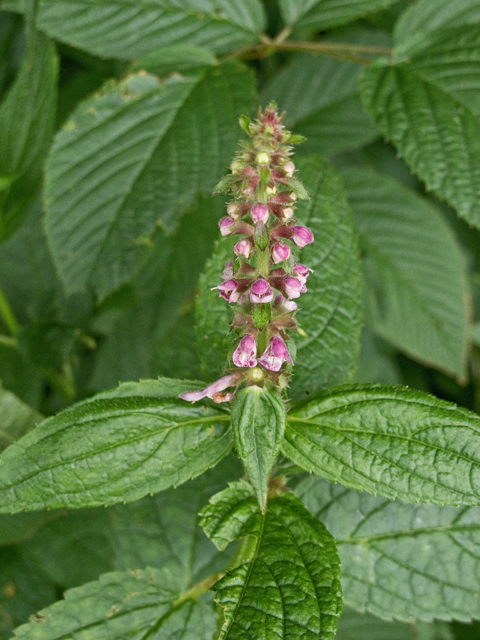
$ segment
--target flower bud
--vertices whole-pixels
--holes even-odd
[[[287,177],[292,177],[295,170],[295,167],[293,162],[289,161],[283,166],[283,170],[285,171]]]
[[[238,367],[255,367],[257,364],[256,354],[257,350],[255,339],[251,334],[246,334],[242,339],[239,345],[232,356],[233,363]]]
[[[290,256],[291,251],[289,246],[281,242],[276,242],[272,249],[272,258],[274,263],[277,264],[282,261],[287,260]]]
[[[272,196],[276,194],[277,192],[277,187],[275,186],[268,186],[265,188],[265,192],[267,196]]]
[[[241,173],[244,168],[244,164],[238,161],[239,160],[235,160],[230,164],[230,168],[232,172],[232,174],[237,174]]]
[[[296,277],[304,284],[306,283],[309,273],[313,271],[313,270],[309,268],[304,265],[298,263],[293,267],[293,271]]]
[[[227,302],[232,303],[237,302],[240,297],[240,293],[238,290],[238,283],[234,280],[228,280],[213,289],[219,289],[219,295],[224,298]]]
[[[281,211],[284,219],[289,219],[293,217],[294,211],[291,207],[283,207]]]
[[[222,236],[227,236],[232,234],[233,232],[233,226],[235,222],[233,218],[227,216],[227,217],[222,218],[219,222],[219,226],[220,230]]]
[[[226,264],[223,272],[221,276],[222,280],[228,280],[232,278],[234,274],[232,260],[229,260]]]
[[[295,244],[300,248],[304,247],[308,244],[313,242],[314,238],[312,232],[308,228],[301,226],[295,226],[291,228],[292,232],[292,239]]]
[[[262,222],[263,224],[267,223],[269,218],[269,214],[268,210],[266,206],[262,204],[257,204],[252,208],[251,212],[251,216],[254,223]]]
[[[304,283],[301,282],[298,278],[294,277],[287,277],[284,282],[284,287],[285,293],[289,299],[297,298],[303,293],[307,290]]]
[[[256,159],[257,163],[262,164],[268,164],[270,160],[270,157],[268,153],[264,152],[261,152],[257,154]]]
[[[249,259],[253,250],[253,246],[251,242],[246,239],[242,239],[234,245],[234,253],[238,256],[242,256]],[[233,277],[233,271],[232,274]]]
[[[228,215],[234,219],[236,219],[242,215],[241,212],[241,208],[238,203],[229,203],[227,207],[227,211]]]
[[[290,312],[294,311],[298,309],[298,305],[294,302],[288,299],[281,295],[278,295],[275,299],[274,304],[276,308],[275,310],[280,313],[285,312]]]
[[[273,290],[270,286],[266,280],[260,278],[254,282],[251,288],[250,293],[250,299],[252,303],[267,303],[272,301],[274,294]]]
[[[292,359],[285,343],[279,335],[275,335],[270,341],[265,351],[259,359],[258,362],[266,368],[273,371],[279,371],[284,361],[288,361],[293,365]]]

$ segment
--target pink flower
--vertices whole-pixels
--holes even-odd
[[[290,255],[291,251],[289,246],[281,242],[276,242],[272,249],[272,258],[274,263],[277,264],[280,262],[288,259]]]
[[[279,335],[275,335],[270,341],[265,351],[258,362],[266,368],[273,371],[279,371],[283,363],[288,360],[293,366],[293,362],[285,343]]]
[[[304,284],[306,284],[307,279],[310,271],[311,273],[313,270],[301,264],[296,264],[293,268],[293,272],[294,272],[296,277]]]
[[[250,299],[252,303],[267,303],[273,300],[274,293],[268,282],[263,279],[257,279],[253,284],[250,291]]]
[[[298,278],[294,277],[287,277],[284,282],[284,289],[286,294],[289,299],[297,298],[303,293],[307,291],[305,284],[301,282]]]
[[[312,232],[308,228],[301,226],[295,226],[291,228],[292,234],[292,240],[298,247],[303,248],[308,244],[313,242],[314,238]]]
[[[235,222],[233,218],[232,218],[228,216],[223,218],[219,221],[219,225],[220,231],[222,236],[227,236],[232,234],[233,232],[233,226]]]
[[[262,204],[257,204],[252,208],[251,215],[252,219],[254,223],[262,222],[263,224],[267,223],[269,218],[269,214],[268,210],[266,206]]]
[[[294,212],[292,208],[290,207],[283,207],[282,210],[283,218],[285,219],[289,219],[293,217]]]
[[[242,339],[239,345],[233,354],[232,359],[234,363],[237,367],[255,367],[257,364],[256,354],[257,350],[255,339],[251,334],[247,334]]]
[[[295,166],[293,162],[289,161],[283,167],[283,169],[288,177],[292,177],[295,170]]]
[[[234,280],[227,280],[227,281],[212,289],[219,289],[219,295],[224,298],[227,302],[232,303],[237,302],[240,296],[240,292],[238,290],[238,283]]]
[[[281,295],[280,295],[275,298],[275,306],[278,307],[277,311],[285,311],[289,312],[294,311],[298,309],[298,304],[288,299]]]
[[[221,392],[237,383],[237,377],[233,374],[223,377],[205,388],[203,390],[186,392],[179,395],[179,398],[192,402],[195,402],[204,398],[208,397],[217,402],[229,401],[235,398],[234,394],[230,393],[222,394]]]
[[[253,247],[251,242],[247,239],[242,239],[234,245],[234,253],[238,256],[243,256],[248,260],[253,250]]]
[[[227,280],[232,278],[234,274],[232,260],[229,260],[226,264],[223,272],[221,276],[222,280]]]

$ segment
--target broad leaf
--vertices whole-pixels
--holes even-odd
[[[307,470],[350,487],[380,494],[392,499],[398,498],[411,502],[423,501],[443,505],[480,505],[480,417],[469,411],[425,393],[398,386],[366,385],[346,385],[320,395],[289,413],[283,450],[295,463]]]
[[[247,484],[241,480],[213,498],[210,505],[203,510],[204,524],[207,533],[220,547],[239,536],[252,535],[256,538],[252,557],[231,571],[215,585],[216,601],[224,608],[225,622],[220,635],[221,640],[228,640],[263,637],[268,629],[268,637],[284,640],[302,639],[309,636],[325,640],[333,640],[342,606],[342,596],[340,586],[340,570],[334,541],[322,524],[316,521],[293,494],[285,493],[269,501],[266,512],[262,514]]]
[[[421,32],[441,30],[456,27],[464,27],[480,23],[480,5],[478,0],[463,0],[457,3],[450,0],[418,0],[403,12],[396,25],[394,33],[396,42],[401,42],[414,32]]]
[[[180,601],[178,593],[170,585],[169,572],[153,569],[140,571],[116,572],[103,575],[99,580],[66,592],[65,599],[39,612],[31,622],[16,629],[16,637],[31,640],[53,640],[57,638],[92,637],[92,633],[103,640],[123,640],[127,638],[174,638],[181,640],[210,640],[215,626],[213,608],[193,600]]]
[[[272,77],[266,88],[263,103],[268,104],[272,99],[277,102],[281,110],[286,110],[285,124],[299,134],[304,135],[308,140],[297,149],[301,153],[310,153],[315,152],[322,155],[330,155],[346,150],[362,146],[378,136],[378,130],[372,124],[361,103],[358,88],[358,81],[361,69],[358,64],[324,56],[314,56],[307,54],[300,54],[294,58],[292,63]],[[298,100],[301,93],[302,99]]]
[[[207,67],[216,64],[216,59],[210,50],[200,47],[192,45],[178,44],[164,47],[162,47],[151,52],[133,63],[131,67],[131,72],[137,72],[143,70],[161,77],[165,77],[174,72],[181,73],[188,72],[203,67]]]
[[[419,504],[409,505],[346,489],[311,476],[299,485],[296,491],[308,508],[324,523],[335,538],[342,565],[342,582],[346,604],[360,611],[369,611],[384,618],[410,621],[414,619],[429,621],[435,618],[443,620],[457,619],[466,621],[480,617],[479,589],[480,549],[480,509],[476,507],[458,508]]]
[[[160,47],[179,43],[206,47],[218,53],[223,53],[257,41],[264,28],[264,16],[262,6],[258,0],[205,0],[200,3],[195,0],[149,0],[140,4],[134,0],[86,0],[40,0],[40,9],[36,25],[54,38],[104,58],[134,59]],[[2,8],[20,12],[23,8],[23,0],[4,0]]]
[[[44,35],[36,34],[34,43],[35,47],[33,57],[25,56],[20,72],[0,108],[0,176],[3,182],[0,192],[0,241],[7,239],[22,223],[35,201],[41,181],[44,158],[52,137],[55,117],[56,101],[57,60],[54,46]]]
[[[356,238],[351,221],[351,213],[341,181],[334,170],[324,161],[319,158],[312,157],[298,160],[298,173],[311,196],[311,200],[301,204],[298,210],[299,220],[312,230],[316,241],[303,249],[294,251],[299,261],[314,270],[307,282],[308,292],[299,299],[299,311],[296,317],[306,335],[296,338],[297,357],[291,384],[291,396],[299,399],[318,389],[330,387],[348,380],[353,371],[360,347],[360,335],[362,320],[362,277]]]
[[[380,10],[392,4],[396,0],[280,0],[282,15],[287,24],[314,30],[322,30],[345,24],[370,13]]]
[[[342,172],[364,256],[364,269],[366,277],[367,321],[376,332],[415,358],[460,377],[464,375],[467,344],[468,289],[465,261],[452,231],[438,210],[397,181],[384,175],[366,170],[352,169]]]
[[[478,27],[442,32],[424,43],[421,34],[402,44],[398,51],[399,58],[392,63],[385,59],[378,60],[363,72],[361,86],[364,102],[372,117],[388,139],[393,143],[410,167],[425,181],[427,188],[449,201],[470,224],[480,227],[480,128],[478,90],[480,78],[472,69],[480,58]]]
[[[38,424],[42,419],[41,415],[16,397],[13,393],[4,389],[0,386],[0,451],[12,444],[19,438],[24,435]]]
[[[261,510],[265,509],[267,498],[269,475],[275,463],[284,435],[286,416],[285,406],[281,397],[277,394],[256,386],[250,386],[239,392],[232,408],[232,429],[236,450],[242,462],[255,491]]]
[[[150,74],[138,73],[117,84],[106,84],[101,94],[83,101],[56,137],[48,163],[45,199],[47,209],[46,230],[59,270],[69,292],[80,291],[90,282],[101,296],[105,296],[132,276],[156,225],[172,230],[176,226],[180,212],[192,204],[199,189],[210,191],[233,151],[237,136],[236,119],[238,112],[250,110],[254,92],[251,72],[238,63],[229,62],[187,77],[176,75],[162,82]]]
[[[193,405],[177,398],[178,393],[200,387],[196,383],[160,380],[126,384],[77,404],[44,421],[32,432],[6,450],[0,460],[0,512],[14,512],[63,506],[73,507],[92,506],[133,500],[183,482],[200,474],[223,458],[232,446],[229,414],[200,403]]]

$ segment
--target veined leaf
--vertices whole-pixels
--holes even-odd
[[[329,387],[347,381],[352,372],[359,353],[362,318],[362,276],[356,238],[351,221],[351,214],[340,178],[327,162],[315,157],[298,160],[298,174],[311,196],[311,200],[299,206],[298,214],[301,222],[312,230],[317,241],[300,250],[295,250],[298,260],[314,270],[307,282],[308,292],[300,298],[297,318],[307,337],[296,338],[297,356],[291,383],[291,397],[302,398],[318,389]]]
[[[2,451],[33,428],[42,420],[42,415],[17,398],[13,393],[4,389],[0,386],[0,451]]]
[[[21,224],[30,210],[37,196],[41,181],[44,158],[52,137],[55,117],[56,101],[57,60],[54,45],[43,34],[35,34],[35,51],[33,57],[25,56],[20,72],[0,108],[0,174],[2,183],[0,191],[0,241],[7,239]]]
[[[365,69],[361,82],[362,95],[367,109],[384,134],[396,147],[409,166],[425,181],[427,187],[443,198],[447,199],[470,224],[480,227],[480,105],[478,99],[479,77],[475,70],[475,61],[480,59],[480,49],[477,26],[460,33],[447,31],[436,36],[431,43],[431,48],[419,46],[421,37],[403,43],[397,52],[401,58],[390,63],[386,58],[378,60]]]
[[[239,392],[232,408],[232,427],[234,440],[237,452],[245,468],[247,474],[255,490],[261,510],[265,509],[267,498],[269,475],[275,463],[284,435],[286,416],[285,406],[281,397],[275,393],[270,393],[267,389],[254,386],[250,386]]]
[[[317,153],[321,155],[329,155],[364,145],[380,134],[370,120],[361,103],[358,88],[358,84],[361,68],[355,63],[324,56],[313,56],[309,54],[299,54],[293,59],[292,63],[272,77],[265,90],[263,101],[266,105],[273,99],[279,104],[280,110],[286,109],[285,124],[291,129],[305,136],[307,140],[298,149],[299,153]],[[301,93],[302,99],[298,100]]]
[[[39,612],[32,621],[16,629],[16,637],[31,640],[54,640],[58,638],[89,637],[93,633],[104,640],[123,640],[128,637],[174,637],[180,640],[210,640],[215,626],[215,620],[212,608],[194,600],[181,601],[178,593],[170,585],[169,572],[153,569],[140,571],[116,572],[103,575],[99,580],[66,592],[64,599]]]
[[[480,505],[480,417],[469,411],[425,393],[398,386],[385,386],[371,384],[339,387],[316,397],[289,413],[283,450],[295,463],[307,470],[350,487],[380,494],[391,499],[398,498],[411,502],[423,501],[443,505]]]
[[[200,386],[196,383],[161,380],[127,384],[76,404],[41,423],[35,430],[7,449],[0,460],[0,512],[14,513],[19,511],[64,506],[70,507],[93,506],[133,500],[183,482],[213,466],[228,453],[232,445],[229,414],[202,404],[191,405],[175,397],[181,392]]]
[[[259,0],[204,0],[200,3],[195,0],[148,0],[140,4],[135,0],[45,0],[40,0],[37,26],[55,38],[72,46],[87,50],[97,56],[132,60],[160,47],[179,43],[206,47],[218,53],[224,53],[257,41],[265,25],[264,11]],[[22,11],[25,3],[21,0],[5,0],[2,6],[5,10]]]
[[[465,262],[455,238],[440,212],[402,184],[387,176],[366,170],[350,169],[342,172],[364,256],[364,265],[367,287],[367,320],[376,332],[415,358],[460,377],[464,375],[467,341],[467,310],[468,292]]]
[[[92,282],[100,296],[104,296],[130,278],[157,223],[172,231],[176,227],[180,212],[192,204],[199,189],[208,190],[213,187],[234,149],[237,136],[236,119],[238,112],[250,110],[254,93],[252,74],[244,67],[233,61],[190,76],[176,76],[161,82],[154,76],[138,73],[117,84],[106,84],[101,94],[83,101],[56,137],[48,163],[45,197],[47,235],[61,275],[69,292],[79,291]]]
[[[192,45],[177,44],[160,48],[150,52],[132,64],[131,71],[136,72],[143,70],[161,77],[165,77],[172,73],[185,73],[203,67],[210,67],[218,62],[210,50],[200,47]]]
[[[283,640],[294,640],[311,636],[323,640],[333,640],[342,606],[340,583],[340,570],[334,541],[322,524],[316,521],[293,494],[285,493],[270,500],[263,515],[246,481],[235,483],[212,499],[211,504],[202,511],[204,529],[220,547],[239,536],[252,535],[256,538],[252,557],[231,571],[215,585],[217,603],[224,607],[225,622],[220,635],[220,640],[229,640],[264,637],[267,629],[269,636]]]
[[[296,491],[308,508],[324,523],[335,538],[342,565],[342,582],[345,598],[345,604],[360,611],[368,611],[388,619],[429,621],[435,618],[443,620],[457,619],[465,621],[480,617],[479,589],[480,535],[480,509],[476,507],[456,508],[422,504],[408,505],[343,488],[312,476],[301,482]]]
[[[323,30],[348,23],[368,14],[384,8],[392,4],[396,0],[280,0],[280,6],[283,18],[287,24],[314,30]]]
[[[410,35],[416,32],[432,31],[478,24],[480,20],[480,5],[478,0],[463,0],[459,3],[448,0],[418,0],[402,13],[395,26],[394,34],[396,43],[400,43]]]

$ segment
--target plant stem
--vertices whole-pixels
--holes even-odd
[[[0,334],[0,345],[1,345],[15,349],[17,348],[18,344],[18,342],[16,338],[9,336],[7,336]]]
[[[0,289],[0,315],[3,319],[5,323],[7,328],[13,337],[17,334],[19,326],[18,322],[10,305],[6,297],[1,288]]]

